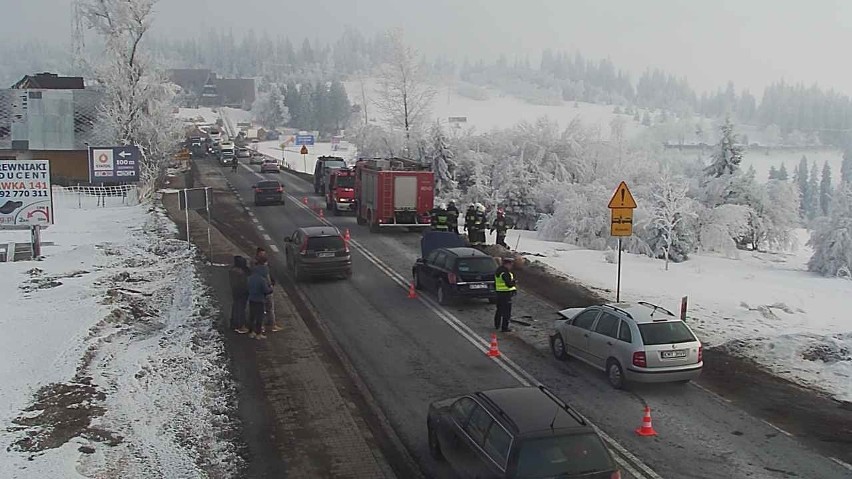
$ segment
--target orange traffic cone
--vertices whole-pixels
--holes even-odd
[[[417,298],[417,295],[415,287],[413,283],[410,283],[409,291],[408,293],[408,297],[409,299],[413,299]],[[348,229],[347,232],[348,234]]]
[[[650,406],[645,405],[644,415],[641,427],[636,429],[636,434],[642,436],[656,436],[657,434],[652,425],[650,410]]]
[[[347,227],[347,229],[345,229],[344,238],[344,240],[348,242],[351,238],[350,231]]]
[[[487,357],[500,357],[501,355],[498,346],[496,334],[492,332],[491,344],[488,352],[487,353]]]
[[[304,205],[308,205],[308,200],[307,196],[304,196],[302,200],[302,201]]]

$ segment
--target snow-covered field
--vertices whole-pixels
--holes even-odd
[[[783,377],[830,393],[839,399],[852,401],[852,324],[848,312],[852,295],[852,280],[819,277],[807,271],[806,264],[812,251],[803,246],[794,254],[778,254],[743,252],[738,259],[699,255],[694,255],[684,263],[670,265],[670,271],[664,271],[664,262],[639,255],[623,254],[621,299],[629,301],[646,300],[677,312],[683,295],[689,298],[688,320],[704,342],[710,346],[725,345],[736,354],[752,359]],[[603,296],[614,300],[618,265],[606,261],[606,252],[580,249],[568,244],[536,240],[534,232],[510,230],[506,243],[526,254],[542,255],[528,257],[539,260],[569,277],[600,291]],[[799,229],[800,244],[805,244],[807,232]]]
[[[301,146],[295,146],[291,145],[287,146],[282,150],[282,141],[265,141],[257,144],[257,149],[262,153],[278,159],[283,159],[285,166],[290,169],[295,171],[313,174],[316,161],[319,156],[335,156],[344,158],[346,160],[355,160],[355,152],[354,147],[349,147],[345,150],[333,150],[331,143],[317,143],[312,146],[308,146],[309,153],[306,155],[300,155]]]
[[[162,213],[143,206],[88,208],[78,209],[76,200],[67,204],[61,200],[56,203],[57,224],[44,231],[43,240],[55,243],[44,247],[42,261],[0,263],[0,290],[8,294],[0,324],[6,333],[0,336],[0,447],[5,451],[0,470],[2,478],[93,477],[223,477],[234,475],[240,462],[230,439],[234,426],[231,419],[234,393],[220,337],[213,328],[212,305],[193,262],[194,252],[183,242],[172,238],[175,226]],[[0,232],[0,242],[23,241],[20,233]]]

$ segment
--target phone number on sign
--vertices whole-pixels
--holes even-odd
[[[48,197],[49,193],[46,191],[15,190],[14,190],[0,190],[0,198],[36,197]]]

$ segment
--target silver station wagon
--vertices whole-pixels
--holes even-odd
[[[608,304],[583,308],[571,308],[559,311],[560,318],[555,321],[550,340],[552,352],[557,359],[576,358],[606,373],[610,384],[616,388],[623,388],[627,382],[655,383],[668,382],[689,382],[699,376],[703,366],[703,351],[701,343],[686,323],[664,308],[645,302]]]

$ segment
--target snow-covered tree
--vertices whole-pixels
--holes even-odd
[[[781,166],[778,171],[778,179],[782,181],[787,181],[789,178],[789,174],[784,163],[782,163]]]
[[[800,200],[797,187],[790,183],[779,180],[773,180],[766,185],[767,199],[761,212],[762,220],[761,224],[762,229],[757,232],[760,238],[758,244],[765,244],[769,249],[784,251],[794,249],[797,245],[795,236],[792,231],[799,226],[799,204]]]
[[[843,183],[834,196],[829,217],[819,219],[807,244],[812,247],[814,252],[808,264],[809,270],[827,276],[840,276],[852,279],[852,186],[847,183]]]
[[[852,149],[847,148],[844,152],[842,161],[841,166],[840,175],[840,179],[841,183],[848,183],[852,184]]]
[[[820,185],[820,195],[819,195],[820,211],[821,215],[826,216],[828,215],[831,201],[832,191],[831,169],[827,161],[824,164],[822,171],[822,175]]]
[[[376,103],[377,107],[386,117],[392,127],[402,129],[405,133],[407,142],[411,137],[411,130],[421,125],[427,115],[436,91],[428,82],[426,77],[427,73],[423,65],[419,62],[417,52],[406,44],[401,30],[393,30],[387,35],[390,49],[386,64],[381,68],[379,80],[380,91]]]
[[[768,176],[769,181],[770,180],[775,180],[779,179],[779,173],[777,169],[776,169],[774,165],[773,164],[770,168]]]
[[[807,194],[804,205],[806,214],[808,219],[812,220],[820,215],[821,208],[820,205],[820,195],[819,172],[816,162],[813,162],[808,179],[807,190]]]
[[[454,153],[450,150],[449,142],[440,124],[437,122],[432,126],[431,137],[431,151],[429,155],[432,167],[435,177],[436,194],[445,199],[450,199],[454,196],[456,184],[454,177],[455,164],[454,159]]]
[[[733,125],[728,118],[720,128],[721,138],[714,151],[711,158],[711,163],[705,170],[707,175],[713,178],[718,178],[727,175],[731,175],[739,169],[743,156],[743,147],[737,143],[737,139]]]
[[[801,201],[800,214],[802,218],[807,217],[806,206],[809,202],[810,194],[809,189],[807,157],[802,156],[798,166],[794,172],[793,176],[793,180],[799,190]]]
[[[151,27],[156,0],[80,0],[80,11],[88,24],[103,40],[104,51],[94,73],[105,94],[97,118],[98,126],[121,145],[138,145],[142,155],[140,164],[140,197],[149,198],[156,189],[156,184],[163,176],[169,155],[180,139],[181,132],[180,125],[173,113],[173,102],[177,88],[167,81],[163,71],[157,67],[143,50],[143,39]]]
[[[699,219],[700,226],[699,237],[699,243],[702,251],[720,253],[730,256],[735,256],[738,244],[749,232],[749,218],[751,214],[751,208],[743,205],[724,204],[703,211]]]
[[[665,269],[668,270],[669,260],[680,262],[686,260],[692,249],[693,236],[691,220],[697,216],[695,212],[694,201],[687,196],[688,185],[685,179],[672,176],[670,172],[665,172],[653,187],[652,194],[653,202],[651,223],[645,228],[652,230],[652,237],[655,241],[648,243],[656,257],[663,257],[665,261]]]
[[[285,102],[285,98],[277,84],[272,83],[266,91],[258,95],[252,108],[252,112],[255,118],[263,125],[269,128],[277,128],[286,124],[290,119],[289,110]]]

